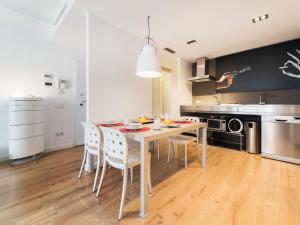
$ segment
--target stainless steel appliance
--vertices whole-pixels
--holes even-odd
[[[262,156],[268,158],[280,160],[288,162],[300,164],[300,117],[294,116],[262,116]]]
[[[249,153],[256,154],[260,154],[261,152],[261,134],[260,123],[258,122],[250,121],[246,121],[245,124],[246,142],[246,146],[245,150]]]
[[[215,130],[222,131],[226,131],[226,120],[224,119],[213,119],[209,118],[211,119],[207,119],[207,124],[208,130]]]
[[[243,123],[240,119],[236,118],[233,118],[229,120],[228,124],[228,128],[230,132],[235,133],[240,133],[242,132],[244,128]]]
[[[213,59],[210,60],[204,57],[197,59],[196,64],[192,64],[196,66],[192,68],[193,72],[192,72],[194,75],[188,79],[189,81],[196,82],[204,82],[208,81],[215,80],[215,67],[216,61],[217,60]]]

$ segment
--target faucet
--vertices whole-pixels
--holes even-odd
[[[265,98],[266,100],[266,96],[267,95],[263,94],[261,96],[260,94],[259,101],[260,106],[261,105],[265,105],[266,103]],[[263,100],[264,98],[264,102]]]
[[[214,98],[214,100],[216,100],[217,105],[220,105],[220,100],[219,102],[218,96],[215,95]]]

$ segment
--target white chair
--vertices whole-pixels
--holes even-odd
[[[177,144],[178,148],[178,159],[180,159],[180,146],[183,145],[185,146],[185,169],[187,169],[187,145],[196,141],[197,147],[198,158],[200,162],[199,141],[199,129],[197,130],[192,132],[184,133],[180,135],[168,137],[169,144],[168,157],[168,164],[170,160],[171,149],[172,149],[172,153],[174,157],[174,145],[172,144]],[[182,117],[184,120],[189,121],[195,123],[199,123],[200,121],[201,120],[197,117]],[[187,134],[191,134],[192,135],[187,135]],[[196,137],[192,136],[195,135]]]
[[[96,189],[96,185],[98,178],[99,170],[101,165],[100,161],[101,155],[101,140],[100,131],[98,127],[91,123],[80,122],[83,126],[85,131],[84,148],[84,154],[82,163],[78,178],[79,179],[80,179],[85,163],[87,155],[89,154],[93,155],[97,157],[97,164],[93,187],[93,191],[94,193]]]
[[[103,135],[104,144],[103,153],[103,167],[101,176],[97,192],[96,197],[98,197],[100,192],[104,177],[106,169],[106,165],[107,163],[111,166],[120,170],[123,171],[123,183],[121,200],[119,214],[119,221],[122,217],[124,204],[126,193],[127,185],[128,169],[132,170],[134,166],[140,165],[140,149],[132,149],[128,150],[127,140],[123,134],[117,129],[110,128],[104,127],[100,127]],[[150,168],[149,168],[148,181],[148,189],[151,194],[151,187]],[[149,158],[151,161],[151,155],[149,152]],[[150,167],[151,162],[149,162],[149,166]]]

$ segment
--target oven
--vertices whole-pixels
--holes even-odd
[[[208,130],[224,131],[226,131],[226,120],[224,119],[219,119],[209,118],[211,119],[207,119],[207,124]]]

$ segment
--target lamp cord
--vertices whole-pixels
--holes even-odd
[[[148,35],[147,40],[148,38],[148,45],[150,42],[150,36],[151,32],[150,27],[150,16],[147,17],[148,29]]]

